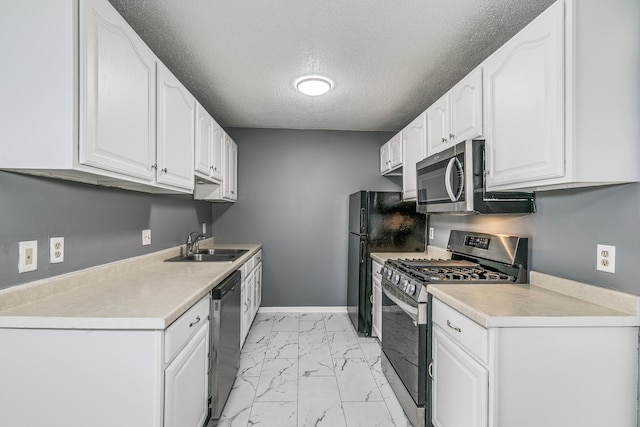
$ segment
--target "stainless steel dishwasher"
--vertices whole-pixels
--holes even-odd
[[[237,270],[212,290],[211,310],[210,349],[209,396],[211,419],[217,420],[220,416],[231,390],[239,368],[240,354],[241,295],[241,272]]]

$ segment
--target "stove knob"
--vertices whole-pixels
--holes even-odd
[[[397,285],[398,285],[400,281],[400,277],[399,274],[395,274],[393,277],[392,282]]]
[[[409,283],[407,287],[406,292],[410,295],[414,295],[416,291],[416,287],[415,284],[411,283]]]
[[[408,287],[409,281],[408,279],[403,279],[400,286],[401,289],[406,292]]]

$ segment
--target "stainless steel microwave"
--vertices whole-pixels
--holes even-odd
[[[531,213],[535,211],[535,193],[521,192],[486,192],[485,173],[484,141],[476,140],[469,140],[460,143],[446,150],[428,157],[417,164],[417,211],[425,214],[444,213],[501,214]]]

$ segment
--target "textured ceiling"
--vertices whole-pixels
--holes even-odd
[[[355,130],[400,130],[491,53],[551,4],[552,0],[183,0],[110,0],[143,39],[223,127]],[[332,79],[336,85],[328,94],[314,99],[294,91],[293,81],[305,74],[322,74]]]

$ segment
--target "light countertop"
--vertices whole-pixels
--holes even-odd
[[[640,326],[639,305],[640,297],[635,295],[572,281],[532,271],[530,285],[494,284],[428,285],[427,290],[435,297],[486,328],[499,327],[583,327]]]
[[[204,247],[249,249],[247,253],[234,262],[162,262],[167,259],[179,254],[179,247],[169,249],[149,254],[5,289],[0,292],[0,328],[118,329],[164,329],[231,273],[251,258],[263,246],[259,244],[222,244],[211,245],[201,244]]]

